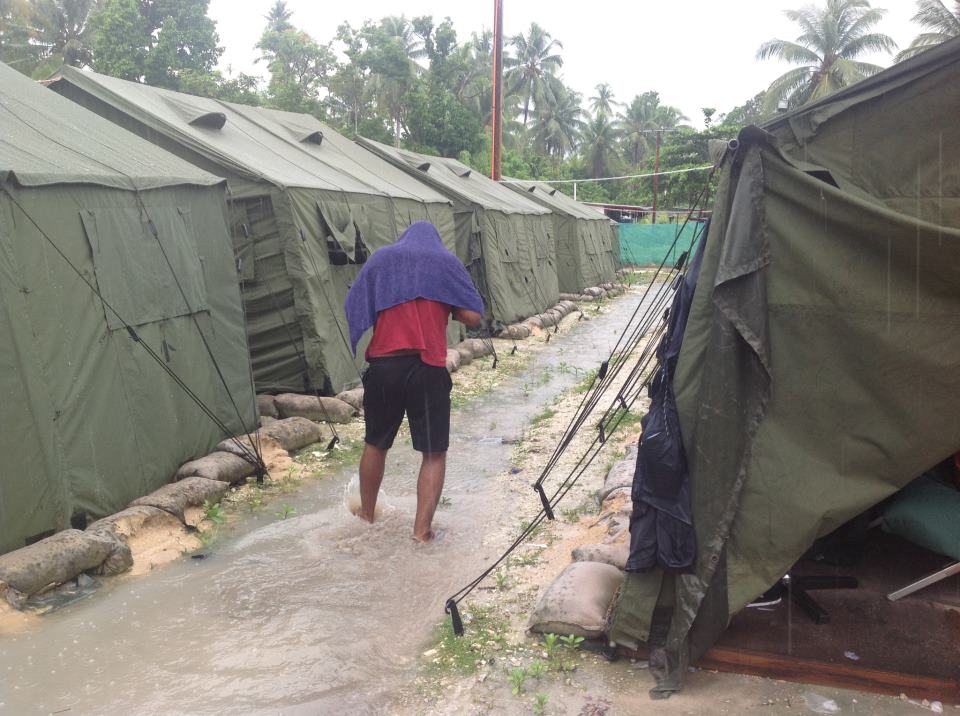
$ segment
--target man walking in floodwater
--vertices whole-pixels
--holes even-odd
[[[420,220],[409,227],[394,244],[374,251],[347,294],[345,308],[354,354],[361,336],[372,326],[375,331],[365,354],[369,365],[364,375],[365,448],[359,465],[361,506],[357,516],[372,523],[388,452],[406,413],[414,449],[422,453],[413,538],[424,543],[433,539],[432,520],[442,492],[449,439],[451,379],[446,369],[446,331],[449,315],[472,329],[480,325],[484,308],[480,296],[459,259],[446,249],[434,224]]]

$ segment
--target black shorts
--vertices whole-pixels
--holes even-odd
[[[366,431],[365,442],[383,450],[391,448],[405,413],[408,419],[414,449],[420,452],[444,452],[448,450],[452,381],[446,368],[428,365],[422,362],[418,354],[371,358],[370,364],[363,376],[364,394],[363,400]]]

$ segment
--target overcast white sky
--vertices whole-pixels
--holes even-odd
[[[762,42],[775,37],[792,40],[800,33],[783,15],[783,10],[809,4],[803,0],[616,0],[572,3],[561,0],[504,0],[504,32],[507,37],[525,31],[534,20],[563,43],[563,76],[566,83],[589,98],[598,82],[610,82],[618,100],[626,101],[642,91],[657,89],[663,102],[679,107],[698,127],[702,124],[701,107],[714,107],[722,114],[752,97],[790,67],[784,63],[755,61],[755,52]],[[400,13],[412,17],[429,14],[438,20],[450,15],[462,41],[473,31],[492,26],[493,0],[355,0],[343,3],[311,0],[287,0],[294,13],[292,22],[322,43],[330,40],[343,20],[359,27],[365,19]],[[225,50],[220,67],[262,76],[264,66],[254,63],[255,50],[271,0],[212,0],[209,7]],[[915,12],[915,0],[874,0],[873,5],[888,11],[878,30],[890,34],[902,49],[920,30],[909,20]],[[891,63],[889,55],[863,59],[885,66]]]

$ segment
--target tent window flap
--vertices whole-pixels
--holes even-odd
[[[138,208],[103,208],[80,211],[80,216],[91,250],[98,287],[105,300],[119,313],[119,317],[105,307],[106,320],[111,331],[124,328],[124,320],[132,325],[141,325],[208,310],[206,290],[201,257],[192,239],[189,210],[172,207],[151,207],[145,212]]]

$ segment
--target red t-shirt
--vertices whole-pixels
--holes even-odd
[[[418,350],[422,361],[427,364],[439,367],[446,367],[447,344],[446,330],[451,310],[449,305],[425,299],[419,298],[379,312],[371,341],[366,352],[366,359],[380,357],[404,350]]]

